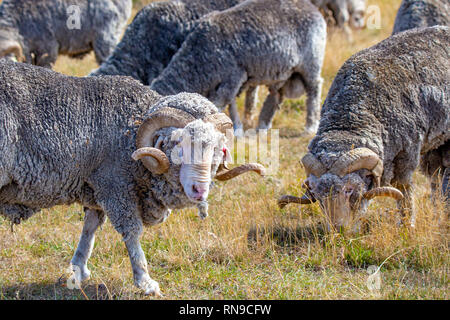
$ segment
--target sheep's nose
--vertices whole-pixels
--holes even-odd
[[[202,201],[206,200],[206,197],[208,189],[206,187],[199,185],[193,185],[193,187],[192,188],[195,195],[195,199]]]

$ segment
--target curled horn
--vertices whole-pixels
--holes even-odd
[[[278,201],[278,205],[280,209],[282,209],[287,205],[290,203],[305,204],[310,204],[315,202],[316,200],[313,198],[308,197],[305,193],[301,198],[295,196],[289,195],[283,195]]]
[[[319,177],[323,175],[326,171],[326,169],[324,165],[311,153],[307,153],[302,159],[301,161],[305,168],[308,177],[311,173],[312,174],[317,177]]]
[[[219,180],[220,181],[224,181],[229,180],[238,176],[244,173],[251,171],[255,172],[262,176],[266,175],[265,174],[265,167],[260,164],[256,163],[248,163],[250,164],[245,164],[227,171],[223,172],[218,172],[218,174],[216,174],[215,179]]]
[[[172,127],[181,128],[186,126],[190,122],[194,121],[195,119],[192,115],[182,110],[169,107],[166,107],[156,111],[147,117],[138,129],[136,141],[137,148],[148,147],[153,143],[154,133],[160,129],[166,127]]]
[[[373,199],[373,198],[381,196],[382,197],[390,197],[395,199],[396,200],[401,200],[405,197],[404,196],[401,191],[395,188],[391,187],[380,187],[376,188],[366,192],[363,196],[364,199],[369,200]]]
[[[253,163],[245,164],[230,170],[227,165],[225,161],[219,165],[218,172],[214,178],[220,181],[224,181],[232,179],[238,176],[247,172],[252,171],[257,173],[262,176],[266,175],[265,174],[265,167],[257,163]],[[216,129],[224,134],[230,132],[232,133],[233,124],[229,117],[223,113],[217,113],[206,116],[203,120],[206,122],[212,122]]]
[[[23,62],[24,60],[22,48],[18,42],[14,41],[8,41],[4,43],[1,44],[2,48],[0,51],[0,56],[4,57],[5,56],[11,53],[13,53],[18,61]]]
[[[233,124],[231,120],[226,114],[222,113],[216,113],[207,116],[203,118],[203,121],[212,123],[218,131],[219,131],[224,134],[226,134],[228,130],[233,128]]]
[[[342,177],[347,174],[361,169],[365,169],[370,170],[373,174],[376,180],[378,186],[380,186],[380,180],[383,170],[383,166],[382,162],[377,154],[371,150],[367,148],[356,148],[346,153],[339,158],[334,164],[330,172]]]
[[[161,174],[167,171],[170,167],[170,163],[165,153],[160,150],[156,148],[146,147],[137,149],[132,155],[132,158],[136,161],[143,160],[144,165],[148,164],[147,165],[152,168],[152,172],[156,174]]]
[[[306,172],[307,176],[312,175],[319,177],[326,173],[326,167],[311,153],[307,153],[301,160]],[[288,195],[284,195],[278,199],[278,205],[281,210],[283,208],[290,203],[305,204],[311,204],[317,201],[315,198],[305,193],[301,198],[296,196]]]
[[[153,148],[154,133],[163,127],[170,127],[183,128],[189,123],[195,120],[193,116],[186,112],[181,110],[169,107],[167,107],[156,111],[150,115],[140,126],[137,133],[136,144],[137,150],[132,154],[134,160],[141,160],[144,166],[150,171],[155,174],[160,174],[165,173],[169,169],[170,163],[166,155],[160,150],[156,148]]]

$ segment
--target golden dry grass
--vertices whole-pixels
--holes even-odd
[[[431,203],[428,181],[418,172],[415,177],[416,186],[415,199],[418,211],[417,226],[413,231],[407,227],[397,227],[395,223],[396,209],[392,200],[374,201],[369,210],[368,231],[359,235],[323,231],[320,226],[324,219],[317,205],[301,207],[291,206],[282,211],[277,208],[276,199],[282,193],[300,194],[305,173],[297,162],[306,151],[309,138],[300,135],[304,125],[304,99],[286,101],[274,122],[274,128],[280,128],[280,171],[275,175],[263,179],[250,175],[217,185],[210,197],[210,217],[204,221],[198,220],[195,209],[175,211],[164,224],[146,229],[141,241],[148,260],[150,275],[159,282],[166,299],[448,299],[449,244],[447,215],[441,202]],[[98,232],[93,254],[89,262],[93,277],[83,285],[83,292],[64,287],[65,271],[75,249],[82,226],[82,207],[77,205],[47,209],[15,228],[15,233],[10,233],[10,225],[0,218],[0,299],[147,299],[133,286],[131,268],[126,250],[119,236],[108,222]],[[356,52],[372,45],[389,36],[400,0],[371,0],[370,4],[380,5],[382,15],[382,28],[378,30],[363,30],[355,35],[355,42],[351,45],[340,33],[334,33],[329,40],[323,74],[325,81],[323,99],[338,69],[346,59]],[[58,59],[55,70],[80,77],[96,67],[92,53],[83,60],[74,60],[64,57]],[[367,285],[369,265],[380,266],[381,286],[379,290],[371,290]],[[260,97],[262,102],[265,92],[261,89]],[[238,102],[242,112],[242,96]]]

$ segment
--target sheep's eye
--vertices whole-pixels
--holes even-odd
[[[347,187],[349,186],[343,188],[345,189],[343,190],[345,195],[346,196],[348,197],[352,195],[354,190],[353,191],[353,187]]]
[[[373,186],[375,179],[374,175],[372,174],[367,174],[366,177],[367,180],[368,178],[370,182],[368,186],[369,188],[368,187],[369,191]]]

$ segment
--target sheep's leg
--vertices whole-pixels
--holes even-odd
[[[278,90],[271,90],[265,101],[262,108],[259,116],[258,125],[258,129],[270,129],[272,125],[272,121],[276,111],[280,109],[283,98]]]
[[[401,217],[399,224],[403,224],[404,219],[409,215],[411,216],[410,223],[411,227],[415,227],[416,217],[412,193],[412,187],[410,183],[397,183],[393,185],[403,193],[404,197],[403,199],[397,201],[397,207],[400,211]]]
[[[119,41],[119,38],[106,32],[102,32],[104,33],[99,34],[95,40],[93,44],[93,49],[95,54],[96,60],[99,65],[103,63],[112,53],[114,49]]]
[[[125,239],[124,239],[128,252],[132,266],[135,285],[144,291],[144,294],[151,295],[161,296],[159,285],[157,282],[150,278],[147,269],[147,262],[139,241],[139,235],[134,234]]]
[[[223,81],[218,85],[216,90],[212,91],[207,97],[208,99],[221,109],[228,105],[229,105],[229,112],[235,131],[235,135],[239,136],[243,134],[243,127],[239,115],[237,108],[236,99],[239,93],[239,90],[243,85],[247,79],[247,74],[243,71],[241,72],[235,72],[231,74],[226,77],[224,75]]]
[[[434,205],[438,201],[444,201],[444,208],[450,209],[450,191],[449,186],[450,168],[446,168],[442,166],[437,169],[430,179],[431,191],[431,200]],[[433,220],[441,221],[441,217],[437,210],[433,210]]]
[[[445,200],[448,207],[450,210],[450,189],[449,185],[450,173],[450,141],[447,141],[444,146],[443,148],[442,155],[443,170],[442,183],[442,195]]]
[[[234,131],[234,135],[237,137],[241,137],[244,135],[243,126],[239,116],[239,112],[238,112],[236,100],[235,99],[230,103],[229,108],[230,117],[233,123]]]
[[[147,262],[143,251],[139,242],[143,229],[143,225],[138,206],[136,202],[138,197],[133,191],[133,181],[127,181],[124,176],[110,169],[107,165],[105,170],[96,172],[91,178],[88,183],[96,193],[96,202],[106,214],[116,231],[120,233],[127,248],[133,271],[134,281],[135,285],[147,294],[160,295],[158,283],[150,278],[147,269]]]
[[[446,167],[448,168],[445,168],[442,180],[442,193],[444,201],[445,201],[444,206],[445,212],[448,214],[450,211],[450,188],[449,184],[450,176],[450,167]],[[439,216],[439,220],[441,219]]]
[[[449,210],[450,208],[450,191],[449,187],[450,171],[450,142],[446,140],[446,143],[435,149],[428,152],[422,156],[420,161],[421,171],[430,178],[431,192],[431,199],[433,204],[439,201],[443,200],[444,204],[444,209]],[[434,210],[433,220],[437,220],[440,224],[441,217],[438,211]]]
[[[258,86],[254,86],[256,87],[249,87],[246,93],[245,104],[244,122],[245,126],[250,127],[254,126],[253,125],[252,120],[253,122],[254,109],[255,111],[257,105],[258,99]]]
[[[403,193],[404,197],[403,199],[397,201],[397,205],[400,210],[402,221],[409,215],[411,217],[410,222],[411,227],[415,227],[416,215],[416,211],[414,207],[413,196],[413,174],[416,168],[419,166],[420,160],[419,152],[411,146],[405,151],[399,152],[393,161],[394,167],[394,177],[391,181],[393,185]]]
[[[46,48],[43,48],[43,52],[39,52],[35,53],[35,59],[34,63],[38,66],[39,66],[51,69],[56,61],[58,56],[59,50],[59,44],[56,42],[50,42]]]
[[[421,171],[430,178],[430,182],[432,193],[431,199],[434,202],[441,198],[448,203],[450,202],[450,196],[448,188],[448,183],[450,172],[449,165],[450,167],[450,143],[446,142],[445,144],[436,149],[430,151],[423,155],[420,162],[421,167]]]
[[[445,168],[445,169],[442,180],[442,194],[447,203],[448,206],[450,206],[450,188],[449,184],[450,176],[450,168]]]
[[[447,186],[445,184],[446,174],[447,176],[447,184],[448,182],[448,168],[440,167],[432,174],[430,178],[431,194],[431,199],[433,203],[440,200],[441,199],[448,199],[448,191],[446,190]]]
[[[87,266],[87,261],[91,255],[94,244],[95,238],[95,233],[98,227],[102,225],[105,220],[105,214],[101,211],[90,209],[85,208],[85,215],[83,228],[81,236],[75,253],[71,262],[73,268],[75,266],[79,269],[74,271],[77,278],[76,280],[80,282],[87,280],[90,276],[90,272]]]
[[[304,77],[305,81],[307,95],[306,108],[307,113],[306,116],[305,132],[309,134],[313,134],[317,131],[319,124],[320,116],[320,112],[321,96],[323,80],[320,76],[317,76],[312,78]]]

